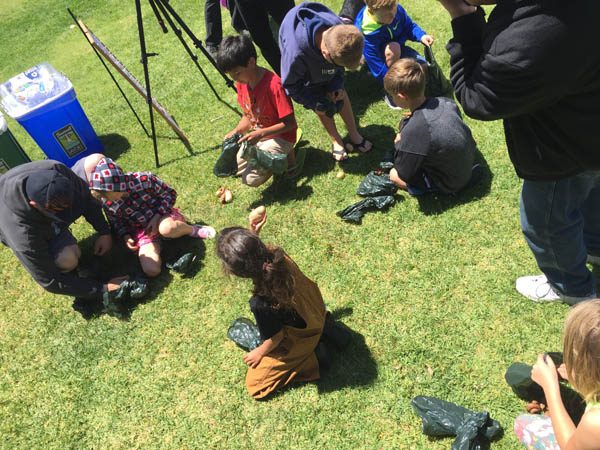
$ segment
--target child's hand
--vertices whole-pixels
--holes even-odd
[[[104,287],[105,291],[108,292],[113,291],[118,289],[123,282],[129,279],[129,276],[119,276],[121,277],[116,277],[109,280]]]
[[[139,247],[132,237],[129,235],[125,235],[124,237],[125,243],[128,249],[135,252],[139,250]]]
[[[94,247],[94,255],[102,256],[108,252],[112,248],[113,242],[111,234],[105,234],[99,236],[95,242]]]
[[[254,145],[261,140],[264,136],[264,132],[260,129],[256,129],[248,133],[241,138],[238,142],[241,143],[247,141],[249,144]]]
[[[154,235],[158,234],[158,226],[161,218],[161,214],[155,214],[149,222],[145,229],[146,233],[151,234],[149,235]]]
[[[235,129],[233,129],[224,136],[223,140],[225,140],[231,137],[235,134],[236,134],[237,130]]]
[[[249,367],[254,368],[258,366],[264,355],[261,353],[260,348],[255,348],[255,349],[245,355],[243,358],[244,363],[246,363]]]
[[[557,369],[558,375],[564,380],[568,381],[568,375],[565,364],[563,362]]]
[[[430,35],[424,35],[421,39],[421,41],[424,45],[431,46],[434,42],[434,38]]]
[[[250,222],[249,225],[251,231],[257,235],[259,234],[267,219],[265,214],[265,217],[261,220],[257,222]]]
[[[558,389],[558,375],[556,367],[552,359],[546,355],[540,353],[532,370],[531,376],[532,380],[542,387],[546,393],[546,391],[555,387]]]

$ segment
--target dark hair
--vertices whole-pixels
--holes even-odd
[[[222,71],[227,72],[236,67],[246,67],[251,57],[257,58],[257,53],[251,39],[246,33],[242,33],[243,34],[229,36],[225,37],[220,44],[216,59],[217,64]]]
[[[294,280],[285,260],[286,256],[285,252],[280,247],[267,247],[257,235],[246,229],[238,227],[230,227],[222,230],[216,240],[216,251],[223,264],[224,270],[228,273],[244,278],[251,278],[254,284],[253,294],[264,297],[272,304],[274,308],[293,309],[294,295]]]

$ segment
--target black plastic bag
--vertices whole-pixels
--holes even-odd
[[[147,296],[150,289],[147,279],[140,277],[136,277],[122,282],[117,290],[104,292],[102,297],[102,301],[105,311],[109,313],[114,312],[121,312],[126,309],[124,302],[129,298],[137,300],[143,299]]]
[[[360,196],[364,197],[387,196],[393,195],[397,192],[398,188],[390,179],[389,174],[384,172],[385,168],[380,170],[372,171],[362,180],[356,192]]]
[[[489,447],[489,442],[501,437],[503,430],[498,422],[490,418],[487,412],[474,412],[456,404],[432,397],[416,396],[411,402],[414,412],[422,418],[422,431],[425,435],[437,437],[457,436],[452,445],[452,450],[481,450]]]
[[[190,252],[191,253],[186,253],[180,257],[175,261],[171,263],[167,263],[166,267],[176,272],[184,275],[189,273],[193,267],[193,265],[197,258],[195,254]]]
[[[360,224],[364,215],[369,211],[376,210],[385,210],[395,203],[394,197],[390,195],[381,196],[369,197],[347,207],[343,210],[336,213],[336,214],[345,221]]]
[[[534,400],[547,405],[547,402],[542,388],[531,379],[532,366],[522,363],[513,363],[507,370],[505,374],[505,379],[507,383],[518,397],[524,401],[529,402]],[[564,406],[572,420],[577,425],[585,412],[586,404],[580,395],[565,384],[560,380],[559,389]],[[547,356],[551,357],[557,367],[561,364],[563,360],[562,353],[556,352],[549,352]]]
[[[213,173],[218,177],[226,177],[235,175],[237,171],[237,153],[239,149],[238,140],[243,136],[240,134],[234,134],[234,135],[224,140],[222,146],[222,150],[213,168]]]
[[[248,166],[252,169],[255,169],[259,167],[269,171],[276,175],[281,175],[287,171],[288,165],[287,155],[279,153],[274,153],[265,151],[255,146],[244,142],[242,145],[242,158],[248,162]]]
[[[237,318],[232,323],[227,332],[227,336],[240,347],[247,351],[250,351],[259,346],[261,343],[260,333],[258,327],[253,322],[246,318]]]
[[[315,110],[320,112],[324,112],[327,117],[332,118],[335,114],[340,112],[343,107],[344,101],[340,100],[334,102],[326,98],[316,102]]]
[[[425,95],[425,97],[444,97],[453,98],[453,88],[451,83],[445,76],[436,61],[432,50],[430,46],[424,45],[424,52],[427,63]]]

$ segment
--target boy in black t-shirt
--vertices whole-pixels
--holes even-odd
[[[401,121],[400,128],[395,140],[395,150],[394,167],[390,173],[390,179],[397,185],[415,196],[430,191],[440,191],[444,193],[455,193],[467,185],[471,177],[476,146],[470,130],[463,121],[456,105],[452,100],[442,97],[425,97],[425,75],[424,68],[416,60],[407,58],[398,61],[390,67],[384,79],[385,89],[399,107],[410,109],[411,114]]]

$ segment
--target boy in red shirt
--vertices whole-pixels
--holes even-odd
[[[224,137],[228,138],[236,133],[243,134],[240,143],[245,141],[267,152],[285,154],[288,160],[288,173],[293,174],[297,173],[294,145],[296,141],[297,126],[292,105],[283,88],[279,76],[257,64],[257,54],[251,39],[245,34],[226,37],[221,43],[217,57],[217,62],[221,70],[225,72],[236,82],[237,100],[244,113],[237,126]],[[237,155],[238,173],[244,184],[255,187],[261,185],[271,177],[272,173],[262,167],[250,168],[241,155],[241,151]]]

